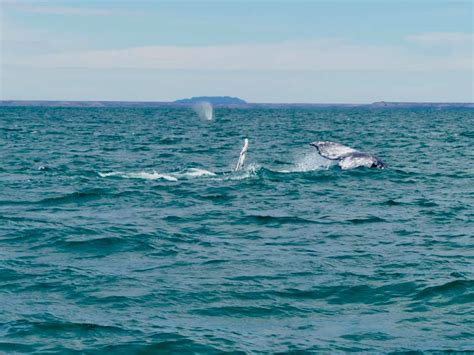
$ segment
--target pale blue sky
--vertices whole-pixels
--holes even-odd
[[[251,102],[317,102],[430,101],[473,101],[473,2],[449,0],[378,1],[271,1],[267,0],[163,1],[83,1],[1,0],[1,99],[120,100],[167,101],[184,97],[206,95],[228,95],[241,97]]]

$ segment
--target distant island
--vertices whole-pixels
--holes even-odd
[[[208,102],[214,105],[244,105],[248,103],[241,99],[236,97],[224,96],[198,96],[200,97],[195,97],[182,99],[174,101],[174,103],[179,104],[194,104],[200,102]]]

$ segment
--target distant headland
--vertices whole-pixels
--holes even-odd
[[[271,109],[286,108],[372,108],[376,109],[409,108],[432,108],[436,109],[451,108],[467,108],[474,109],[474,103],[425,102],[387,102],[383,101],[366,104],[345,104],[323,103],[250,103],[236,97],[222,96],[202,96],[178,100],[171,102],[149,101],[74,101],[32,100],[0,100],[0,107],[64,107],[115,108],[155,108],[188,107],[192,106],[199,102],[210,102],[214,107],[251,109],[252,108],[267,108]]]
[[[200,97],[195,97],[182,99],[174,101],[174,103],[179,104],[193,104],[201,102],[208,102],[214,105],[245,105],[248,103],[241,99],[236,97],[224,96],[198,96]]]

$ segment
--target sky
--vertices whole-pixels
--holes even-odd
[[[273,0],[133,0],[54,0],[0,0],[0,100],[79,100],[168,101],[195,96],[236,96],[250,102],[313,103],[367,103],[379,101],[441,102],[473,102],[473,11],[474,1],[438,0]]]

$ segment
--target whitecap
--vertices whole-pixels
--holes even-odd
[[[129,173],[121,172],[112,172],[104,173],[98,172],[99,176],[104,177],[118,177],[136,179],[154,180],[161,179],[169,181],[175,181],[179,180],[175,177],[171,175],[167,174],[161,174],[154,171],[153,173],[147,172],[133,172]]]
[[[184,177],[193,177],[212,176],[216,176],[216,174],[215,173],[204,169],[195,168],[191,168],[181,173],[178,173],[172,174],[173,176]]]

